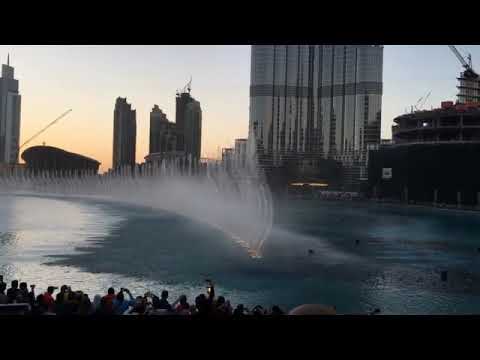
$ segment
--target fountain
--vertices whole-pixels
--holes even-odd
[[[235,166],[228,168],[218,161],[209,161],[201,162],[194,159],[190,155],[181,159],[165,159],[160,162],[147,163],[133,167],[125,166],[103,175],[98,175],[90,171],[33,171],[29,169],[16,169],[0,178],[0,193],[13,194],[71,197],[84,197],[144,206],[173,212],[210,225],[222,231],[233,240],[246,249],[249,255],[254,258],[261,257],[263,246],[271,231],[273,220],[273,212],[271,194],[262,171],[258,168],[254,151],[250,151],[245,167]]]

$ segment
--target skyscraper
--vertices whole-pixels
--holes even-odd
[[[184,140],[185,154],[192,154],[192,158],[196,159],[200,159],[201,155],[201,141],[202,119],[202,113],[199,101],[194,100],[187,104],[185,109],[185,113]]]
[[[114,170],[120,166],[127,165],[135,166],[136,150],[136,110],[132,110],[130,104],[128,104],[126,98],[117,97],[114,112],[114,123],[113,146],[113,159],[112,166]]]
[[[150,154],[171,152],[176,150],[176,142],[177,138],[176,129],[176,124],[169,121],[166,115],[156,104],[154,106],[150,114],[150,133],[149,152]]]
[[[383,52],[383,46],[361,45],[253,45],[251,51],[250,124],[250,136],[254,136],[258,149],[270,158],[274,166],[281,165],[288,158],[324,158],[337,160],[343,163],[350,181],[357,181],[366,176],[365,162],[368,144],[380,143]]]
[[[182,92],[176,95],[176,118],[177,140],[177,151],[183,151],[187,156],[191,153],[193,158],[199,159],[201,155],[201,139],[202,117],[202,113],[200,103],[191,96],[189,92]]]
[[[14,164],[18,162],[20,127],[21,97],[18,91],[18,80],[14,79],[14,68],[9,65],[9,56],[7,59],[7,64],[2,64],[2,75],[0,79],[0,163],[9,164]]]
[[[247,152],[247,139],[235,139],[234,158],[235,166],[240,168],[244,168],[246,166]]]

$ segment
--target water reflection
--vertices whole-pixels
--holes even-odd
[[[278,212],[275,227],[260,259],[251,259],[238,244],[227,239],[221,231],[176,215],[144,208],[109,204],[91,201],[50,199],[36,197],[2,196],[0,203],[0,271],[7,280],[14,278],[36,284],[40,290],[51,284],[61,285],[65,283],[93,294],[102,293],[110,286],[130,288],[134,293],[165,288],[175,296],[184,293],[191,298],[204,290],[204,278],[213,278],[219,286],[219,291],[235,303],[272,305],[277,304],[288,308],[303,303],[323,303],[335,305],[340,313],[358,313],[380,308],[382,313],[409,314],[450,313],[480,313],[480,254],[477,250],[480,224],[478,215],[377,206],[349,206],[308,202],[298,202]],[[448,281],[441,281],[440,272],[446,268],[449,272]]]

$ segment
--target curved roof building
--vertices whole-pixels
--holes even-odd
[[[98,161],[79,154],[69,152],[59,148],[48,146],[34,146],[27,149],[22,153],[21,157],[26,163],[28,168],[35,170],[44,171],[58,170],[63,171],[83,171],[88,170],[97,172],[100,164]]]

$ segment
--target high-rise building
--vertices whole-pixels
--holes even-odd
[[[168,153],[176,150],[176,143],[177,139],[176,128],[176,124],[169,121],[165,113],[155,104],[150,114],[150,133],[149,152],[150,154],[159,153]]]
[[[222,151],[222,164],[224,168],[230,170],[232,167],[234,163],[234,149],[232,148],[223,148]]]
[[[2,75],[0,79],[0,164],[15,164],[18,162],[19,150],[20,124],[21,102],[21,97],[18,90],[19,88],[18,80],[14,79],[14,68],[10,66],[8,56],[7,63],[2,65]]]
[[[199,101],[194,100],[186,105],[185,114],[184,139],[184,148],[187,155],[192,153],[192,158],[196,159],[200,159],[201,155],[201,141],[202,119],[202,112]]]
[[[246,168],[247,150],[247,139],[235,139],[234,158],[234,162],[236,167],[242,168]]]
[[[344,164],[347,181],[354,182],[366,177],[365,163],[368,144],[380,143],[382,84],[383,46],[363,45],[359,46],[347,45],[253,45],[251,51],[250,122],[250,135],[255,137],[256,144],[261,156],[267,156],[273,166],[279,166],[290,159],[326,158],[340,161]]]
[[[113,159],[112,166],[114,170],[120,166],[127,165],[135,166],[136,150],[136,110],[131,110],[131,104],[128,104],[126,98],[117,97],[114,112],[114,123],[113,146]]]
[[[183,151],[187,157],[190,153],[194,159],[199,159],[201,155],[201,139],[202,117],[202,113],[200,103],[191,96],[189,92],[182,92],[176,95],[176,118],[177,140],[177,151]]]

